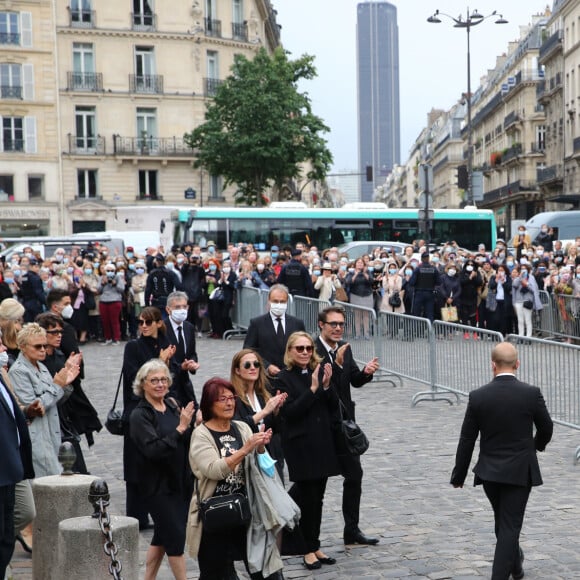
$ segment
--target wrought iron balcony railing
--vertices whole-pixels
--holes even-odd
[[[103,84],[102,73],[69,71],[67,74],[67,89],[71,91],[78,91],[99,92],[103,91]]]
[[[0,87],[0,97],[3,99],[22,99],[22,86],[2,85]]]
[[[135,93],[140,93],[163,94],[163,75],[137,75],[131,74],[129,76],[130,92]]]
[[[218,37],[218,38],[222,37],[221,24],[221,20],[218,20],[207,18],[204,19],[205,29],[205,33],[207,36]]]

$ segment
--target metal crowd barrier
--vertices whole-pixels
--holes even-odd
[[[577,380],[580,375],[580,346],[543,340],[534,338],[525,338],[518,335],[508,335],[507,340],[517,346],[521,363],[518,372],[518,378],[541,389],[553,421],[564,426],[580,430],[580,391]],[[580,460],[580,446],[576,449],[575,456],[576,463]]]
[[[318,335],[318,313],[322,310],[332,304],[328,301],[315,299],[298,296],[293,296],[292,305],[289,313],[303,321],[307,332],[313,335]]]
[[[580,298],[574,297],[570,295],[560,294],[551,294],[545,291],[540,291],[540,298],[544,307],[538,314],[538,323],[534,325],[534,331],[543,337],[571,341],[580,339]]]
[[[266,312],[265,305],[267,301],[268,292],[257,288],[249,287],[242,287],[237,290],[231,315],[233,330],[229,330],[224,333],[224,339],[229,339],[233,337],[244,333],[248,329],[251,319],[261,315]]]

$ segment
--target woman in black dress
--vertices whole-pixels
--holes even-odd
[[[148,513],[140,496],[138,488],[139,478],[136,461],[136,449],[130,436],[128,426],[131,414],[141,400],[133,391],[133,383],[139,369],[149,360],[159,358],[167,364],[175,351],[175,347],[170,345],[166,337],[166,332],[161,312],[157,307],[144,307],[138,318],[140,335],[138,339],[130,341],[125,346],[122,371],[123,389],[123,419],[126,425],[124,440],[123,455],[124,477],[126,484],[126,515],[138,519],[141,530],[149,527],[148,518]]]
[[[288,397],[281,410],[285,423],[282,439],[284,454],[288,466],[290,479],[294,483],[289,493],[301,509],[300,530],[303,536],[305,554],[302,562],[310,570],[320,568],[322,564],[335,564],[336,560],[326,555],[320,548],[319,539],[324,495],[328,477],[339,473],[339,469],[332,428],[332,418],[337,412],[338,399],[330,384],[332,366],[328,363],[321,367],[312,337],[301,330],[290,335],[287,343],[284,360],[287,367],[278,374],[278,382]]]
[[[194,407],[193,401],[180,410],[172,399],[166,399],[171,383],[171,376],[166,363],[159,359],[152,359],[144,364],[138,371],[133,384],[134,392],[140,400],[130,417],[130,435],[137,451],[136,456],[137,473],[139,477],[139,490],[147,509],[154,521],[154,532],[146,557],[145,580],[156,579],[163,557],[167,554],[170,566],[176,580],[186,580],[186,566],[184,554],[188,504],[192,489],[192,481],[187,459]]]

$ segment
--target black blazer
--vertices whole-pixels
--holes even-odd
[[[34,473],[32,461],[32,446],[26,420],[11,391],[0,378],[0,388],[7,392],[12,402],[14,412],[14,416],[3,395],[0,393],[0,453],[2,457],[2,469],[0,469],[0,486],[14,485],[24,479],[34,478]]]
[[[280,344],[276,332],[276,328],[269,312],[264,315],[252,319],[250,323],[243,347],[255,349],[263,359],[266,369],[271,363],[281,369],[284,369],[284,355],[288,338],[293,332],[306,330],[303,321],[295,317],[285,314],[285,331],[283,344]]]
[[[480,433],[480,456],[474,468],[475,477],[474,486],[486,481],[522,486],[535,486],[543,484],[536,451],[543,451],[552,436],[553,424],[539,388],[528,385],[509,375],[503,375],[495,378],[492,382],[470,393],[456,456],[456,462],[450,483],[462,485],[466,477],[476,440]],[[534,424],[537,432],[534,437]]]
[[[342,368],[335,362],[333,362],[321,340],[318,337],[315,342],[316,348],[318,355],[324,359],[324,363],[332,363],[332,376],[331,383],[351,417],[355,421],[355,404],[351,397],[350,385],[358,389],[369,382],[373,380],[373,375],[368,375],[361,370],[354,360],[351,348],[347,348],[345,352]],[[344,345],[346,341],[339,341],[338,347]]]
[[[336,416],[338,400],[332,386],[326,392],[321,385],[315,394],[311,390],[311,370],[303,374],[299,368],[290,369],[280,371],[278,383],[281,389],[287,393],[288,397],[281,409],[281,413],[284,419],[284,428],[282,432],[282,443],[291,481],[304,481],[320,479],[339,474],[339,469],[334,440],[333,417]]]
[[[181,369],[181,365],[184,359],[176,352],[170,360],[170,370],[173,380],[169,395],[175,398],[182,406],[186,406],[189,402],[193,401],[197,410],[198,406],[193,387],[190,379],[189,372]],[[196,350],[195,327],[190,323],[186,321],[182,324],[185,344],[185,359],[198,361],[198,356]],[[167,330],[166,337],[169,344],[177,346],[178,339],[173,329],[171,322],[167,320],[166,325]]]

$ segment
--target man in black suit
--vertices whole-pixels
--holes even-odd
[[[275,284],[269,289],[268,300],[269,312],[251,320],[244,343],[244,348],[251,348],[257,351],[264,361],[266,371],[271,378],[275,378],[284,367],[284,355],[288,338],[293,332],[306,330],[303,321],[286,313],[287,309],[289,292],[283,284]]]
[[[480,456],[473,470],[475,474],[474,485],[482,484],[494,511],[496,544],[491,580],[508,580],[510,574],[517,580],[524,578],[523,553],[519,546],[519,539],[526,507],[531,487],[543,484],[536,451],[543,451],[552,436],[553,424],[539,388],[521,382],[514,376],[519,364],[517,349],[511,344],[503,341],[494,348],[491,358],[494,378],[492,382],[470,393],[469,401],[461,431],[451,483],[455,487],[463,487],[477,438],[480,434]],[[534,424],[536,428],[535,438],[533,434]]]
[[[32,459],[31,443],[26,420],[11,391],[0,376],[0,455],[2,459],[2,467],[0,471],[0,578],[4,578],[14,550],[15,538],[14,521],[15,485],[24,479],[34,478]],[[0,352],[6,351],[0,338]]]
[[[331,383],[338,395],[342,404],[343,414],[355,421],[355,405],[351,397],[350,386],[358,388],[371,381],[379,366],[378,359],[374,358],[366,364],[362,372],[354,360],[350,345],[342,340],[344,332],[345,318],[344,309],[338,306],[332,306],[320,311],[318,319],[320,333],[319,338],[315,341],[318,354],[326,361],[332,364],[332,376]],[[344,478],[343,487],[342,509],[344,520],[344,529],[343,536],[345,545],[356,544],[376,545],[380,540],[365,535],[359,528],[359,518],[363,471],[361,465],[360,456],[350,454],[340,439],[337,443],[341,473]]]
[[[166,309],[168,316],[166,324],[167,332],[166,336],[170,344],[176,347],[174,355],[170,358],[170,369],[173,377],[173,381],[170,391],[170,395],[176,398],[183,408],[193,400],[196,411],[199,407],[195,395],[193,386],[190,379],[189,373],[195,373],[199,367],[198,358],[196,350],[195,327],[187,321],[188,313],[188,297],[186,293],[181,291],[175,291],[168,295]]]

